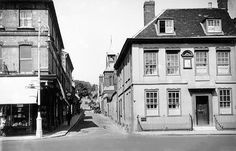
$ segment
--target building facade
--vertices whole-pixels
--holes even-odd
[[[53,2],[52,0],[1,0],[0,5],[0,81],[1,85],[0,104],[0,116],[5,116],[7,119],[7,125],[9,128],[9,133],[15,134],[20,133],[34,133],[36,128],[36,122],[38,106],[37,93],[37,89],[39,88],[37,76],[38,74],[38,49],[40,52],[40,72],[41,76],[40,80],[41,98],[41,108],[40,108],[44,132],[50,131],[56,128],[65,121],[65,113],[69,104],[66,97],[66,92],[72,91],[71,84],[71,73],[73,70],[73,66],[70,59],[68,58],[68,54],[63,52],[64,47],[61,35]],[[63,54],[65,59],[65,63],[62,62],[63,58]]]
[[[117,84],[116,77],[116,73],[114,69],[114,63],[116,62],[117,56],[115,53],[111,52],[108,52],[106,56],[106,67],[102,75],[99,76],[99,88],[100,104],[100,108],[102,113],[107,116],[111,116],[113,111],[112,109],[113,107],[111,104],[112,99],[114,94],[116,91],[116,82]]]
[[[236,96],[234,92],[236,91],[236,63],[234,58],[236,57],[236,31],[233,21],[225,9],[211,8],[193,9],[167,9],[154,18],[150,17],[145,18],[145,27],[132,38],[127,39],[114,66],[117,73],[117,90],[118,100],[117,107],[118,121],[130,131],[151,130],[172,130],[176,129],[191,130],[201,127],[206,127],[220,130],[236,128]],[[155,1],[148,1],[144,3],[144,13],[149,12],[143,16],[154,15]]]

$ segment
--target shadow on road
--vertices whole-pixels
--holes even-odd
[[[98,127],[98,125],[97,125],[92,121],[93,117],[91,116],[86,116],[82,119],[84,120],[82,120],[73,127],[70,131],[71,132],[78,132],[82,130],[83,129],[91,128],[96,127]]]

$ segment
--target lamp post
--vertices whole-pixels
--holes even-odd
[[[38,112],[36,122],[36,137],[37,137],[41,138],[43,133],[42,132],[42,125],[41,110],[41,92],[40,87],[41,89],[40,82],[40,39],[41,25],[41,21],[39,17],[38,24],[38,44],[37,48],[38,52]]]

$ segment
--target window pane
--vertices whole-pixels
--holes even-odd
[[[31,46],[20,46],[20,58],[31,58]]]
[[[20,61],[20,71],[23,72],[32,72],[32,60],[23,60],[25,61]]]
[[[199,74],[204,74],[208,73],[208,58],[206,57],[208,57],[207,53],[209,52],[203,51],[196,51],[196,73]]]
[[[173,74],[174,75],[179,74],[179,61],[178,52],[170,52],[172,53],[167,52],[167,74],[171,74],[169,75]]]
[[[32,10],[20,10],[20,26],[23,27],[32,27]]]
[[[160,33],[165,33],[165,21],[161,21],[159,22],[160,24]]]
[[[157,52],[144,52],[145,60],[144,59],[145,65],[145,70],[144,70],[146,75],[152,75],[157,74]]]

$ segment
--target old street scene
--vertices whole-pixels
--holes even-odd
[[[112,150],[119,151],[141,151],[145,150],[176,151],[197,151],[201,150],[236,151],[236,21],[236,0],[162,0],[95,0],[91,1],[81,0],[0,0],[0,151],[52,151],[77,150],[100,151]]]

